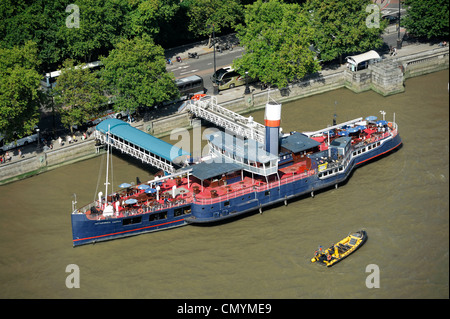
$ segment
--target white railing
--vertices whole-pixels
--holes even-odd
[[[260,185],[255,184],[250,186],[244,187],[240,190],[233,189],[231,192],[224,194],[214,198],[195,198],[194,203],[202,205],[208,205],[217,203],[242,196],[248,194],[253,193],[257,193],[265,191],[291,183],[313,175],[317,172],[315,169],[313,169],[306,172],[299,174],[294,174],[290,176],[285,177],[269,183],[265,183]]]
[[[96,130],[94,133],[96,138],[97,138],[102,142],[100,143],[108,144],[118,149],[123,152],[141,160],[143,162],[165,171],[172,174],[175,170],[171,164],[157,158],[136,148],[136,146],[127,144],[123,141],[119,140],[118,138],[113,135],[109,134],[109,136],[100,132]]]
[[[265,128],[262,124],[252,121],[241,115],[227,109],[217,104],[217,100],[216,97],[209,97],[196,101],[192,101],[186,105],[186,108],[192,112],[196,116],[202,118],[228,130],[229,130],[238,135],[264,143],[265,139]]]

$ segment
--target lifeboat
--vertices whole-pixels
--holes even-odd
[[[365,230],[361,230],[350,234],[340,241],[333,245],[327,249],[323,249],[321,245],[315,252],[314,256],[310,261],[314,263],[316,262],[320,264],[325,266],[330,267],[342,260],[354,252],[359,248],[366,242],[367,238],[367,234]]]

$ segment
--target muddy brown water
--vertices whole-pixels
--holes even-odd
[[[370,115],[381,117],[380,110],[386,111],[386,119],[391,120],[394,111],[404,146],[395,153],[357,169],[346,184],[317,194],[314,198],[308,197],[227,223],[209,227],[191,226],[74,248],[72,246],[70,216],[73,193],[77,194],[78,207],[94,200],[102,157],[80,162],[0,187],[0,298],[449,298],[449,74],[448,70],[407,80],[405,93],[385,98],[373,92],[358,94],[342,89],[284,104],[282,108],[282,127],[285,132],[316,130],[331,124],[335,106],[339,122]],[[370,238],[358,252],[330,269],[309,262],[314,250],[321,244],[327,246],[358,229],[365,229]],[[137,175],[142,180],[150,179],[155,171],[125,157],[114,154],[114,172],[115,188],[119,183],[134,181]],[[75,263],[80,269],[80,288],[66,288],[66,266]],[[366,267],[371,264],[378,265],[380,288],[368,289]],[[252,114],[256,121],[263,122],[263,110]],[[100,184],[103,189],[104,177],[100,174]]]

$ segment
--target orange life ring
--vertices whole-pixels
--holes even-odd
[[[331,256],[329,253],[327,256],[327,261],[330,261],[331,260]]]
[[[199,100],[203,97],[207,95],[205,94],[196,94],[190,99],[195,100]]]
[[[145,211],[141,208],[139,208],[138,211],[139,214],[141,214]]]

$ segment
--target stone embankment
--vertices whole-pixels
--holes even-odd
[[[442,48],[435,46],[435,48],[417,52],[413,50],[401,56],[387,58],[380,62],[371,65],[365,70],[353,72],[344,66],[341,66],[335,70],[326,70],[311,76],[300,82],[291,85],[283,89],[275,89],[270,92],[271,97],[281,103],[345,87],[357,93],[369,90],[373,90],[385,96],[403,92],[405,79],[447,69],[449,68],[449,47]],[[80,141],[66,146],[51,150],[30,153],[24,158],[13,157],[13,161],[0,165],[0,185],[36,174],[58,167],[98,155],[98,150],[95,146],[95,141],[91,138],[84,141]],[[245,95],[243,87],[239,87],[217,96],[219,104],[237,113],[246,113],[263,108],[267,100],[267,90],[255,90],[250,94]],[[191,121],[188,113],[173,113],[169,115],[132,124],[134,126],[157,137],[168,135],[174,128],[191,128]]]

